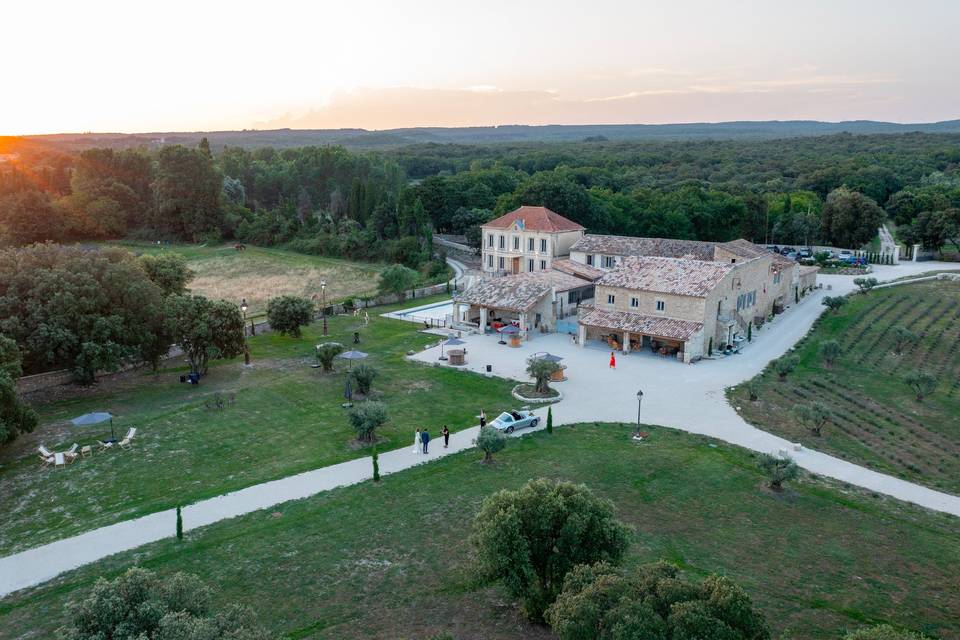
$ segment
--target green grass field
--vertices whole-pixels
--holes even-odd
[[[159,246],[148,243],[123,242],[109,244],[123,247],[135,253],[154,254],[173,252],[183,255],[196,276],[188,285],[192,292],[216,299],[220,298],[238,303],[245,298],[250,308],[249,315],[264,314],[268,299],[285,294],[309,297],[320,292],[320,282],[327,282],[327,301],[334,301],[353,296],[375,295],[378,284],[378,273],[384,266],[302,254],[280,249],[249,246],[242,253],[227,244],[214,246],[184,245]]]
[[[796,349],[801,365],[782,383],[771,370],[757,377],[760,390],[758,402],[750,402],[745,384],[730,391],[735,405],[741,407],[744,417],[761,428],[852,461],[923,484],[956,493],[960,490],[960,283],[934,281],[878,290],[864,295],[854,295],[838,313],[827,312]],[[814,437],[793,417],[792,408],[797,404],[820,400],[830,406],[833,416],[820,437]],[[935,393],[918,403],[902,378],[911,368],[933,372],[940,381]],[[893,328],[903,325],[921,337],[900,356],[894,353]],[[843,350],[840,360],[831,367],[825,366],[819,352],[821,342],[832,339],[839,342]]]
[[[4,513],[4,526],[0,528],[0,556],[9,553],[133,517],[368,454],[353,445],[353,434],[342,407],[347,362],[339,361],[336,374],[325,375],[312,368],[315,343],[323,341],[320,322],[314,322],[300,340],[267,334],[250,339],[254,368],[245,370],[240,359],[215,364],[197,388],[177,381],[187,368],[181,365],[154,374],[144,370],[106,379],[90,390],[79,390],[71,397],[37,407],[42,419],[41,427],[0,450],[0,513]],[[445,422],[454,431],[473,425],[481,407],[490,415],[514,405],[508,381],[405,361],[405,351],[436,343],[439,337],[418,333],[416,324],[372,316],[369,328],[351,316],[330,319],[330,338],[350,347],[354,329],[361,332],[363,343],[357,347],[371,354],[367,361],[381,372],[373,387],[375,396],[387,403],[391,421],[380,431],[382,450],[407,445],[418,425],[438,430]],[[119,435],[133,425],[139,429],[134,450],[97,453],[59,470],[41,469],[35,451],[40,443],[60,451],[73,443],[88,444],[109,434],[109,426],[69,427],[68,419],[91,410],[107,410],[118,416],[114,426]],[[237,401],[221,410],[204,407],[216,392],[234,393]]]
[[[615,503],[618,516],[635,527],[627,565],[665,558],[696,577],[716,571],[741,583],[768,618],[777,638],[840,638],[844,630],[882,621],[947,638],[960,638],[960,539],[957,519],[808,479],[791,483],[783,494],[769,492],[749,452],[664,428],[648,427],[651,439],[640,445],[629,441],[630,425],[569,426],[511,441],[493,466],[480,465],[480,454],[472,450],[386,477],[382,483],[349,487],[220,523],[188,534],[183,542],[170,539],[110,558],[0,602],[0,635],[12,638],[48,638],[64,620],[64,604],[83,593],[99,575],[113,576],[135,562],[162,572],[185,571],[199,575],[220,590],[219,598],[252,606],[260,621],[285,638],[341,639],[400,638],[424,640],[446,630],[457,639],[547,639],[548,631],[527,625],[498,588],[478,588],[471,579],[468,539],[472,518],[484,497],[499,489],[517,487],[531,477],[548,477],[582,482]]]

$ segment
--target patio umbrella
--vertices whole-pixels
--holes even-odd
[[[71,423],[75,426],[85,426],[99,424],[109,420],[111,429],[111,438],[115,439],[113,427],[112,414],[108,412],[91,412],[77,417],[71,420]]]
[[[443,355],[443,349],[444,345],[449,346],[455,346],[459,345],[466,344],[466,342],[452,336],[445,341],[441,342],[441,353],[440,360],[444,360],[448,359]]]
[[[511,335],[519,333],[519,328],[513,325],[505,325],[498,330],[501,335]],[[502,337],[498,344],[506,344]]]
[[[340,354],[336,357],[350,361],[352,367],[352,361],[357,360],[361,360],[369,356],[368,354],[363,352],[351,350],[352,351],[347,351]]]
[[[553,354],[547,353],[539,353],[532,356],[536,359],[545,360],[551,362],[559,363],[563,358],[559,356]]]

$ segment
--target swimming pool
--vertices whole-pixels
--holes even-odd
[[[421,323],[425,321],[434,324],[446,322],[453,312],[452,299],[409,308],[383,314],[383,316],[408,321]]]

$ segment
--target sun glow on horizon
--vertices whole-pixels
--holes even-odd
[[[82,3],[39,1],[0,8],[4,24],[21,26],[8,32],[6,50],[28,52],[6,65],[6,94],[0,104],[0,133],[17,135],[65,132],[149,132],[269,128],[370,128],[520,124],[650,123],[782,119],[932,121],[960,117],[960,59],[952,30],[960,21],[960,3],[924,0],[908,6],[886,0],[868,4],[851,0],[824,0],[798,4],[742,1],[721,4],[700,0],[669,6],[653,1],[602,0],[587,7],[573,0],[516,2],[493,0],[482,5],[425,0],[413,6],[379,0],[333,3],[282,2],[266,7],[253,1],[188,3],[182,0],[150,5],[105,0]]]

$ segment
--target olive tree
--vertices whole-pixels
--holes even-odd
[[[556,372],[560,370],[559,363],[541,358],[532,357],[528,359],[526,371],[534,380],[536,392],[544,394],[549,393],[550,389],[549,384],[550,377]]]
[[[493,463],[493,454],[505,449],[507,437],[500,431],[492,427],[483,427],[480,431],[476,442],[477,446],[484,454],[483,463],[488,464]]]
[[[350,373],[350,378],[355,384],[357,392],[365,396],[369,395],[373,381],[378,374],[377,369],[364,363],[361,363],[353,368]]]
[[[920,370],[913,370],[904,376],[904,382],[914,391],[917,402],[922,401],[924,397],[932,393],[935,389],[938,383],[937,377],[928,372]]]
[[[866,293],[878,285],[878,279],[871,277],[858,277],[853,280],[854,284],[858,286],[861,293]]]
[[[164,578],[144,568],[134,567],[115,579],[108,581],[101,577],[85,595],[68,606],[68,624],[58,630],[59,637],[65,640],[101,640],[107,638],[118,638],[164,640],[267,640],[270,636],[257,625],[251,612],[240,606],[215,607],[212,591],[195,576],[179,572]]]
[[[699,583],[684,579],[676,567],[662,561],[641,566],[633,572],[624,572],[604,563],[577,566],[565,577],[563,590],[546,612],[545,619],[560,640],[625,640],[629,639],[676,640],[719,638],[726,640],[767,640],[771,635],[763,614],[757,610],[743,589],[725,577],[711,575]]]
[[[799,357],[792,355],[786,355],[774,361],[774,368],[778,376],[780,381],[785,381],[787,377],[796,367],[799,363]]]
[[[799,470],[795,462],[790,457],[780,457],[767,454],[761,454],[758,460],[758,465],[768,478],[770,488],[775,491],[782,491],[783,482],[795,479],[799,474]]]
[[[309,299],[296,296],[286,295],[270,299],[267,308],[267,316],[271,329],[285,335],[297,338],[301,336],[301,327],[309,325],[313,318],[313,305]]]
[[[512,598],[519,600],[523,611],[530,619],[540,622],[546,609],[556,598],[562,588],[564,576],[576,565],[600,562],[619,562],[627,548],[629,528],[615,518],[612,502],[595,496],[586,486],[537,478],[528,482],[517,491],[503,490],[487,498],[475,518],[471,543],[475,551],[479,575],[484,579],[501,583]]]
[[[383,403],[376,401],[367,401],[356,405],[348,414],[349,420],[357,435],[357,441],[364,443],[373,443],[376,439],[375,431],[387,421],[388,417],[386,407]]]
[[[822,300],[822,304],[832,311],[837,311],[848,302],[847,298],[843,296],[825,296]]]
[[[896,355],[902,355],[904,348],[917,342],[919,338],[917,334],[901,325],[898,325],[893,328],[894,344],[894,351]]]
[[[173,295],[182,295],[186,293],[186,285],[196,275],[188,266],[184,256],[176,253],[165,253],[160,255],[144,255],[139,258],[141,266],[149,279],[160,288],[164,296]]]
[[[828,406],[821,402],[816,401],[811,403],[796,405],[793,411],[794,415],[798,421],[809,429],[814,436],[819,437],[822,435],[822,429],[832,416]]]
[[[316,346],[316,356],[324,372],[328,372],[332,371],[336,356],[343,352],[343,345],[335,342],[327,342]]]
[[[829,367],[833,366],[842,353],[841,345],[835,340],[825,340],[820,345],[820,354],[825,364]]]

